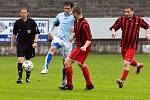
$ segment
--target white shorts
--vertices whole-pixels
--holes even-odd
[[[60,52],[62,55],[62,59],[65,60],[66,58],[72,50],[72,43],[68,41],[64,41],[63,39],[58,36],[54,36],[53,41],[52,39],[51,45],[55,45],[57,48],[58,50],[60,47]],[[56,45],[57,44],[59,45]]]
[[[65,60],[72,50],[72,43],[71,42],[68,44],[69,48],[66,48],[64,45],[61,49],[60,47],[60,51],[62,55],[62,59]]]

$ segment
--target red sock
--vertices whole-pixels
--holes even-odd
[[[135,67],[137,67],[137,61],[135,60],[131,60],[133,61],[129,64]]]
[[[92,83],[90,77],[90,75],[89,71],[87,67],[83,67],[82,69],[81,67],[85,80],[87,85],[93,84]]]
[[[72,77],[73,73],[72,66],[65,68],[66,73],[67,83],[68,85],[72,85]]]
[[[124,70],[122,74],[122,76],[121,80],[125,81],[128,75],[129,71],[130,70]]]

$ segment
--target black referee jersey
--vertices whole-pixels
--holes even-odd
[[[35,36],[36,34],[40,34],[39,30],[36,23],[33,19],[29,18],[28,17],[26,22],[24,22],[21,18],[15,21],[17,22],[14,23],[13,34],[16,35],[17,35],[17,42],[20,43],[33,43],[34,41]]]

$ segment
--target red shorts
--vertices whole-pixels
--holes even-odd
[[[130,62],[133,60],[134,56],[136,50],[134,49],[122,49],[121,51],[123,59]]]
[[[76,61],[81,64],[84,64],[89,52],[90,52],[90,48],[86,48],[88,49],[85,51],[83,51],[79,48],[81,47],[79,47],[75,48],[69,55],[69,58],[75,61]]]

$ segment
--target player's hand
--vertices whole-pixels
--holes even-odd
[[[148,34],[144,37],[149,41],[150,40],[150,36]]]
[[[80,48],[82,51],[86,51],[87,47],[84,46]]]
[[[74,33],[70,36],[69,40],[70,42],[74,41],[75,37],[75,33]]]
[[[14,48],[17,46],[11,46],[10,48],[12,51],[16,49]]]
[[[35,48],[39,47],[38,46],[37,43],[33,43],[32,47]]]
[[[112,33],[112,38],[116,38],[116,33]]]
[[[53,37],[49,32],[48,37],[48,39],[52,40],[53,38]]]
[[[74,28],[72,28],[71,27],[70,32],[74,33]]]

